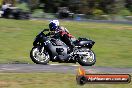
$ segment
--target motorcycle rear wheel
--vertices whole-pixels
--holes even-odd
[[[96,57],[94,52],[92,50],[88,50],[88,54],[86,55],[81,55],[78,59],[78,63],[83,66],[90,66],[94,65],[96,61]],[[85,48],[84,50],[86,50]]]
[[[42,64],[46,65],[50,60],[50,56],[49,56],[48,52],[44,51],[42,54],[39,49],[40,49],[40,46],[35,46],[35,48],[34,46],[30,52],[30,57],[33,62],[37,64]]]

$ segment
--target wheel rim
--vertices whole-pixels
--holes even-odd
[[[48,60],[49,58],[49,56],[48,52],[40,53],[38,48],[34,48],[36,49],[33,49],[32,56],[33,54],[34,59],[40,62],[44,62]]]
[[[83,55],[82,58],[83,62],[87,62],[91,63],[94,62],[95,58],[95,56],[93,52],[92,51],[88,51],[87,55]]]

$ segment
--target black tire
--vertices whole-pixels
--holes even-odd
[[[76,78],[77,84],[82,85],[86,84],[87,80],[87,78],[83,76],[79,76]]]
[[[33,62],[37,64],[41,64],[46,65],[50,60],[50,58],[46,59],[48,60],[41,61],[37,60],[33,55],[35,49],[38,49],[39,51],[40,47],[41,46],[35,46],[35,48],[34,46],[30,52],[30,57]],[[47,51],[46,53],[49,55]]]
[[[91,50],[88,51],[92,52],[93,56],[93,61],[91,62],[87,62],[83,61],[84,56],[80,56],[78,59],[78,63],[83,66],[90,66],[94,65],[96,61],[96,57],[94,52]]]

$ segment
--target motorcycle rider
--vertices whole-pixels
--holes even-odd
[[[50,31],[53,33],[57,33],[61,31],[69,33],[69,31],[65,28],[63,26],[59,26],[59,20],[52,20],[51,22],[50,20],[49,27]]]
[[[73,37],[65,27],[61,26],[59,26],[59,21],[57,20],[52,20],[51,22],[50,20],[49,27],[50,31],[49,35],[53,35],[55,39],[56,38],[59,39],[60,38],[65,44],[69,46],[71,50],[72,50],[74,46],[73,41],[76,40],[75,37]]]

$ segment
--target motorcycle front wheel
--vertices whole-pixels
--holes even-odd
[[[40,46],[35,46],[35,48],[34,46],[30,52],[30,57],[33,62],[37,64],[42,64],[46,65],[50,60],[50,56],[49,55],[47,51],[46,53],[45,49],[43,53],[39,52],[42,51],[38,49],[41,49]]]
[[[95,54],[92,50],[82,49],[80,50],[82,50],[88,53],[84,55],[80,55],[78,59],[78,63],[83,66],[90,66],[94,65],[96,61],[96,57]]]

